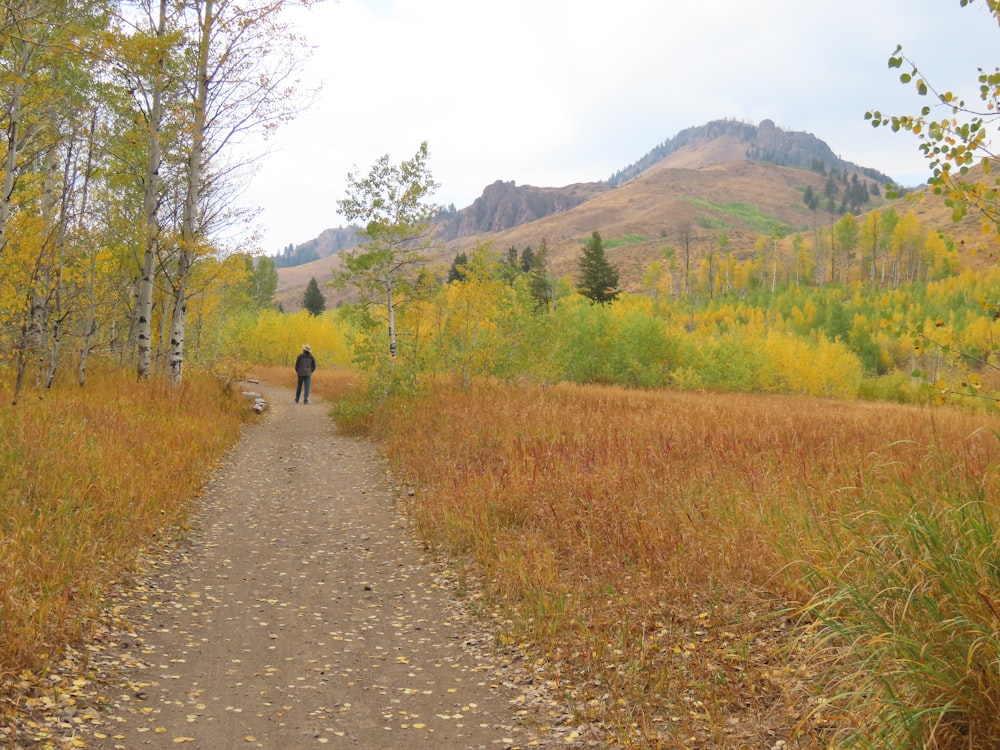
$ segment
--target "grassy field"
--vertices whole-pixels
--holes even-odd
[[[996,503],[1000,452],[996,416],[982,412],[750,395],[638,391],[603,387],[476,384],[468,391],[443,383],[365,411],[355,373],[323,369],[314,377],[313,392],[333,402],[344,429],[364,429],[383,443],[402,484],[419,533],[460,571],[469,600],[495,627],[498,648],[528,657],[539,678],[573,705],[581,720],[603,723],[624,746],[639,748],[710,747],[883,747],[990,748],[1000,736],[1000,520]],[[126,576],[137,552],[183,529],[190,504],[249,412],[217,379],[190,379],[180,391],[103,372],[84,389],[66,385],[14,407],[0,384],[0,552],[0,678],[19,678],[32,669],[41,675],[61,646],[85,638],[106,586]],[[288,367],[257,370],[265,381],[295,385]]]
[[[521,644],[582,715],[615,728],[621,742],[634,747],[770,747],[779,739],[798,747],[994,747],[1000,732],[997,622],[1000,617],[997,490],[1000,449],[994,417],[968,411],[760,396],[653,392],[567,385],[547,388],[480,385],[466,392],[440,384],[422,398],[388,405],[378,421],[378,433],[402,478],[416,491],[412,510],[425,539],[463,565],[484,612],[495,619],[502,644]]]

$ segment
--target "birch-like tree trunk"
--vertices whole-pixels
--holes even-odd
[[[161,228],[159,216],[162,154],[161,131],[164,115],[164,98],[166,54],[164,43],[167,27],[167,0],[160,0],[158,18],[155,29],[157,44],[157,57],[151,85],[148,119],[148,151],[144,179],[143,213],[144,227],[142,261],[137,286],[137,304],[135,314],[135,333],[137,344],[137,377],[142,380],[150,375],[152,360],[152,317],[157,249]]]
[[[44,365],[48,319],[48,308],[51,291],[51,271],[53,246],[55,239],[55,217],[54,176],[57,165],[56,147],[52,145],[46,153],[42,178],[42,198],[41,202],[42,232],[32,275],[28,307],[24,314],[17,360],[17,370],[14,389],[14,401],[18,398],[23,386],[29,363],[34,363],[36,384],[41,384]]]
[[[173,286],[173,309],[170,340],[168,379],[173,384],[181,383],[183,370],[188,284],[196,248],[199,241],[199,224],[198,217],[202,187],[202,175],[209,83],[209,54],[215,25],[214,0],[203,0],[198,7],[199,32],[193,106],[193,124],[187,166],[187,176],[181,224],[181,233],[178,259]]]
[[[81,387],[85,384],[88,359],[93,339],[97,329],[97,304],[96,295],[97,273],[96,268],[97,248],[90,246],[88,254],[89,262],[86,285],[87,293],[87,311],[84,325],[77,371],[77,382]],[[79,214],[77,218],[77,233],[82,238],[85,234],[85,218],[88,214],[89,193],[93,170],[93,162],[97,124],[97,112],[96,108],[90,123],[87,139],[87,153],[84,168],[82,194]]]
[[[20,126],[21,106],[24,89],[23,78],[19,77],[12,88],[12,95],[8,111],[6,134],[6,152],[4,158],[4,171],[2,185],[0,189],[0,258],[7,244],[7,228],[11,217],[13,196],[17,174],[17,158],[21,144],[20,139]]]
[[[192,51],[193,67],[189,70],[187,84],[191,100],[184,106],[190,111],[187,133],[185,172],[177,254],[171,284],[173,301],[167,378],[173,383],[181,382],[184,365],[187,305],[192,294],[191,275],[198,259],[209,249],[214,230],[226,221],[225,203],[230,199],[226,175],[233,173],[230,164],[212,169],[233,139],[255,129],[268,129],[291,117],[301,106],[300,95],[291,76],[300,59],[299,45],[278,20],[287,0],[249,0],[244,3],[231,0],[188,0],[188,7],[196,18]],[[299,0],[298,5],[308,7],[314,0]]]

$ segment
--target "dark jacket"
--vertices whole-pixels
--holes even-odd
[[[304,351],[298,355],[295,364],[295,370],[298,376],[309,376],[316,370],[316,360],[310,352]]]

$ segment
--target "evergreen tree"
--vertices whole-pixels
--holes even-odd
[[[303,296],[303,308],[307,310],[310,315],[317,316],[323,313],[326,309],[326,302],[319,287],[315,277],[311,277]]]
[[[520,268],[525,273],[530,273],[533,266],[533,261],[535,252],[529,244],[521,253]]]
[[[502,257],[498,265],[498,278],[508,284],[513,284],[517,277],[524,272],[518,257],[518,251],[516,247],[512,245],[507,250],[506,255]]]
[[[619,274],[618,270],[610,264],[606,257],[599,231],[594,231],[591,237],[585,244],[582,258],[579,263],[579,268],[581,277],[578,291],[593,302],[601,304],[608,304],[616,300],[620,292],[618,288]]]
[[[803,200],[806,206],[811,210],[815,211],[819,204],[819,199],[810,186],[806,186],[803,197]]]
[[[447,282],[450,283],[457,281],[461,281],[465,276],[464,271],[469,262],[466,252],[460,252],[455,257],[448,273]]]
[[[530,273],[529,291],[537,309],[550,310],[550,306],[554,301],[554,286],[548,274],[547,245],[546,240],[543,238],[537,251],[533,252]]]

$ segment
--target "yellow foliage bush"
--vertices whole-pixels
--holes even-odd
[[[814,396],[844,399],[856,397],[862,378],[863,370],[860,360],[840,341],[831,342],[823,338],[813,342],[778,332],[770,332],[763,342],[766,357],[765,390]]]
[[[351,349],[348,343],[346,333],[347,326],[336,311],[328,311],[318,316],[314,316],[303,310],[292,314],[287,314],[274,310],[262,310],[254,316],[239,317],[227,323],[225,337],[227,354],[236,359],[248,362],[279,365],[293,362],[304,344],[309,344],[320,366],[349,365],[351,360]]]

